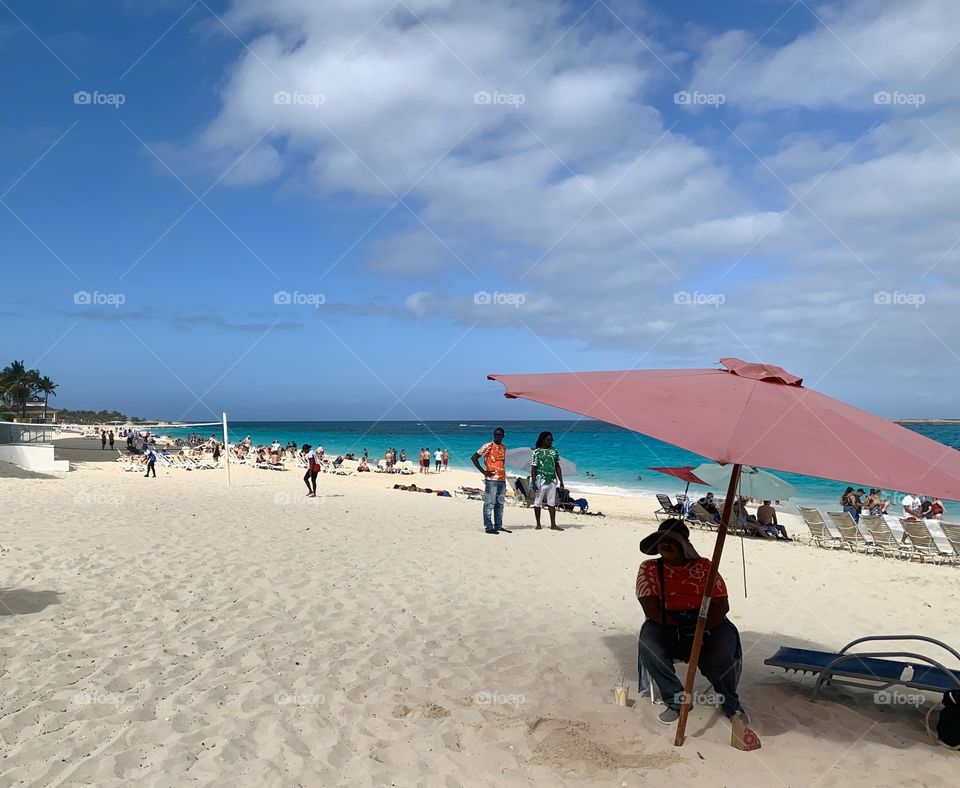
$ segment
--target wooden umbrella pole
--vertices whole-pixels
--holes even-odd
[[[693,643],[689,660],[674,745],[680,747],[684,744],[686,723],[691,706],[691,701],[699,657],[701,650],[711,598],[718,572],[729,520],[732,514],[734,497],[737,492],[741,468],[740,464],[733,464],[723,511],[711,562],[711,566],[707,576]]]

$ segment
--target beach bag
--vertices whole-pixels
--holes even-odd
[[[310,465],[310,472],[315,473],[319,473],[321,469],[320,465],[315,458],[311,458]]]
[[[960,745],[960,690],[945,692],[942,700],[943,708],[940,713],[936,729],[939,740],[948,746],[953,747]]]

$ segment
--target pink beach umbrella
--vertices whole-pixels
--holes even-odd
[[[691,697],[707,614],[742,464],[844,481],[850,484],[902,490],[960,501],[960,452],[898,425],[803,386],[802,379],[775,365],[748,363],[733,357],[720,360],[725,369],[682,369],[540,374],[488,375],[506,387],[505,397],[527,399],[614,424],[664,441],[733,467],[685,682],[685,698]],[[683,745],[689,703],[683,703],[674,744]]]

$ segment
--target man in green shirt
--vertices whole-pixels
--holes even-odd
[[[550,529],[560,531],[564,530],[556,525],[556,496],[558,485],[562,490],[564,486],[558,451],[553,448],[553,438],[552,433],[545,431],[539,435],[531,458],[531,474],[532,486],[535,492],[534,509],[536,524],[536,529],[541,529],[541,509],[545,498],[551,522]]]

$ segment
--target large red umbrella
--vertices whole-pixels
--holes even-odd
[[[506,397],[528,399],[607,422],[668,442],[723,464],[734,463],[685,683],[685,697],[690,699],[709,605],[742,464],[845,481],[852,484],[892,489],[956,500],[960,499],[960,452],[898,425],[802,386],[802,379],[773,364],[752,364],[733,358],[723,358],[724,369],[633,370],[626,371],[487,376],[504,384]],[[690,704],[683,702],[675,743],[682,745]]]

